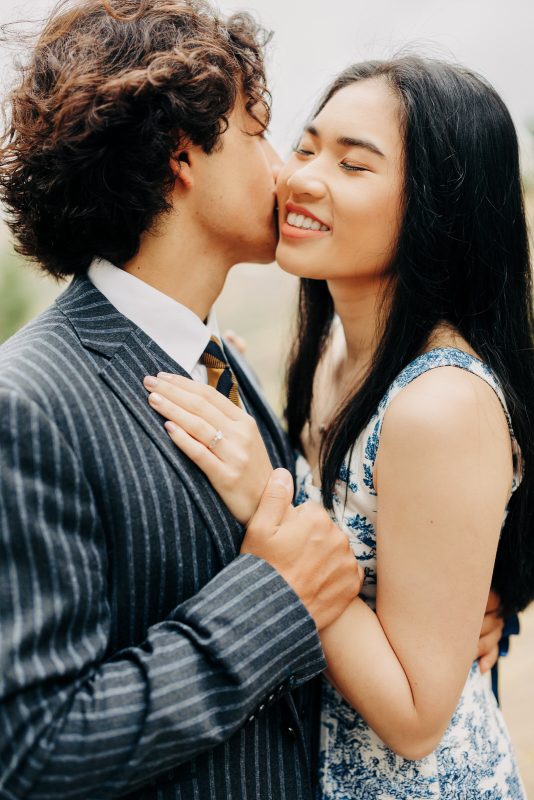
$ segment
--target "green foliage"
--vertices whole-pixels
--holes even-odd
[[[39,296],[39,291],[42,286],[42,281],[21,258],[6,247],[0,254],[0,342],[4,341],[15,332],[33,316]]]

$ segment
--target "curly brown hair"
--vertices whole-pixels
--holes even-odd
[[[8,101],[8,119],[0,150],[0,192],[7,209],[18,252],[39,263],[44,270],[58,277],[85,273],[94,256],[104,257],[121,267],[138,251],[141,234],[151,228],[159,215],[169,210],[169,192],[175,182],[169,160],[185,140],[209,153],[216,148],[240,92],[244,94],[247,111],[258,121],[260,133],[268,124],[271,100],[266,84],[263,55],[269,36],[250,15],[243,13],[224,18],[203,0],[84,0],[73,6],[61,1],[49,18]]]

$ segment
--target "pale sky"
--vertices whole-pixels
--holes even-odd
[[[359,0],[217,0],[217,5],[224,11],[243,9],[251,10],[275,35],[270,51],[269,70],[274,99],[272,142],[284,155],[322,90],[336,73],[353,61],[386,56],[405,46],[422,53],[457,60],[480,72],[493,83],[508,105],[519,128],[534,117],[534,94],[532,83],[534,72],[534,0]],[[0,0],[0,23],[42,16],[54,5],[50,0]],[[5,67],[8,57],[4,51],[0,56],[0,66]]]

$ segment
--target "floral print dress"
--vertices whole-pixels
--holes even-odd
[[[328,681],[323,678],[318,800],[519,800],[526,800],[506,726],[486,677],[482,676],[476,661],[472,666],[457,708],[438,748],[427,757],[415,761],[402,758],[389,749]],[[366,571],[361,597],[375,611],[377,575],[376,564],[376,534],[377,496],[373,483],[373,471],[385,413],[391,401],[410,382],[429,370],[443,366],[456,367],[469,371],[488,383],[498,395],[509,422],[514,460],[513,492],[520,482],[520,453],[501,388],[492,372],[482,361],[454,348],[437,348],[418,357],[405,368],[390,387],[373,417],[350,451],[341,469],[334,496],[333,519],[348,535],[353,552]],[[320,490],[314,486],[308,464],[301,458],[297,463],[298,502],[308,499],[321,500]]]

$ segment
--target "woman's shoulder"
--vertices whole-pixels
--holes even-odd
[[[421,430],[428,428],[446,431],[452,426],[456,429],[479,423],[481,416],[493,418],[502,422],[507,433],[508,427],[502,403],[493,381],[484,379],[483,370],[460,368],[455,364],[445,362],[438,368],[427,369],[414,377],[400,388],[390,400],[385,415],[390,425],[394,423],[410,429]]]
[[[397,491],[418,492],[431,479],[450,500],[459,489],[459,481],[467,492],[477,491],[477,486],[489,486],[496,497],[506,503],[513,488],[514,470],[512,441],[507,418],[500,400],[491,384],[482,379],[475,373],[452,366],[444,366],[439,369],[428,370],[412,381],[392,399],[384,415],[375,467],[375,485],[377,493],[387,491],[395,482]]]
[[[509,423],[509,416],[502,389],[496,376],[479,355],[459,333],[444,323],[436,327],[429,338],[426,349],[408,364],[396,378],[389,390],[382,409],[387,409],[389,417],[397,418],[402,422],[418,425],[433,424],[440,420],[443,428],[447,422],[473,421],[481,412],[493,410],[500,418],[504,415]]]
[[[493,382],[486,378],[483,370],[458,369],[455,365],[446,363],[438,369],[428,369],[407,384],[389,403],[383,419],[380,450],[383,459],[392,459],[405,463],[407,458],[424,470],[426,465],[438,474],[449,463],[468,464],[482,476],[483,471],[498,472],[499,480],[507,485],[512,475],[512,442],[505,408]]]

